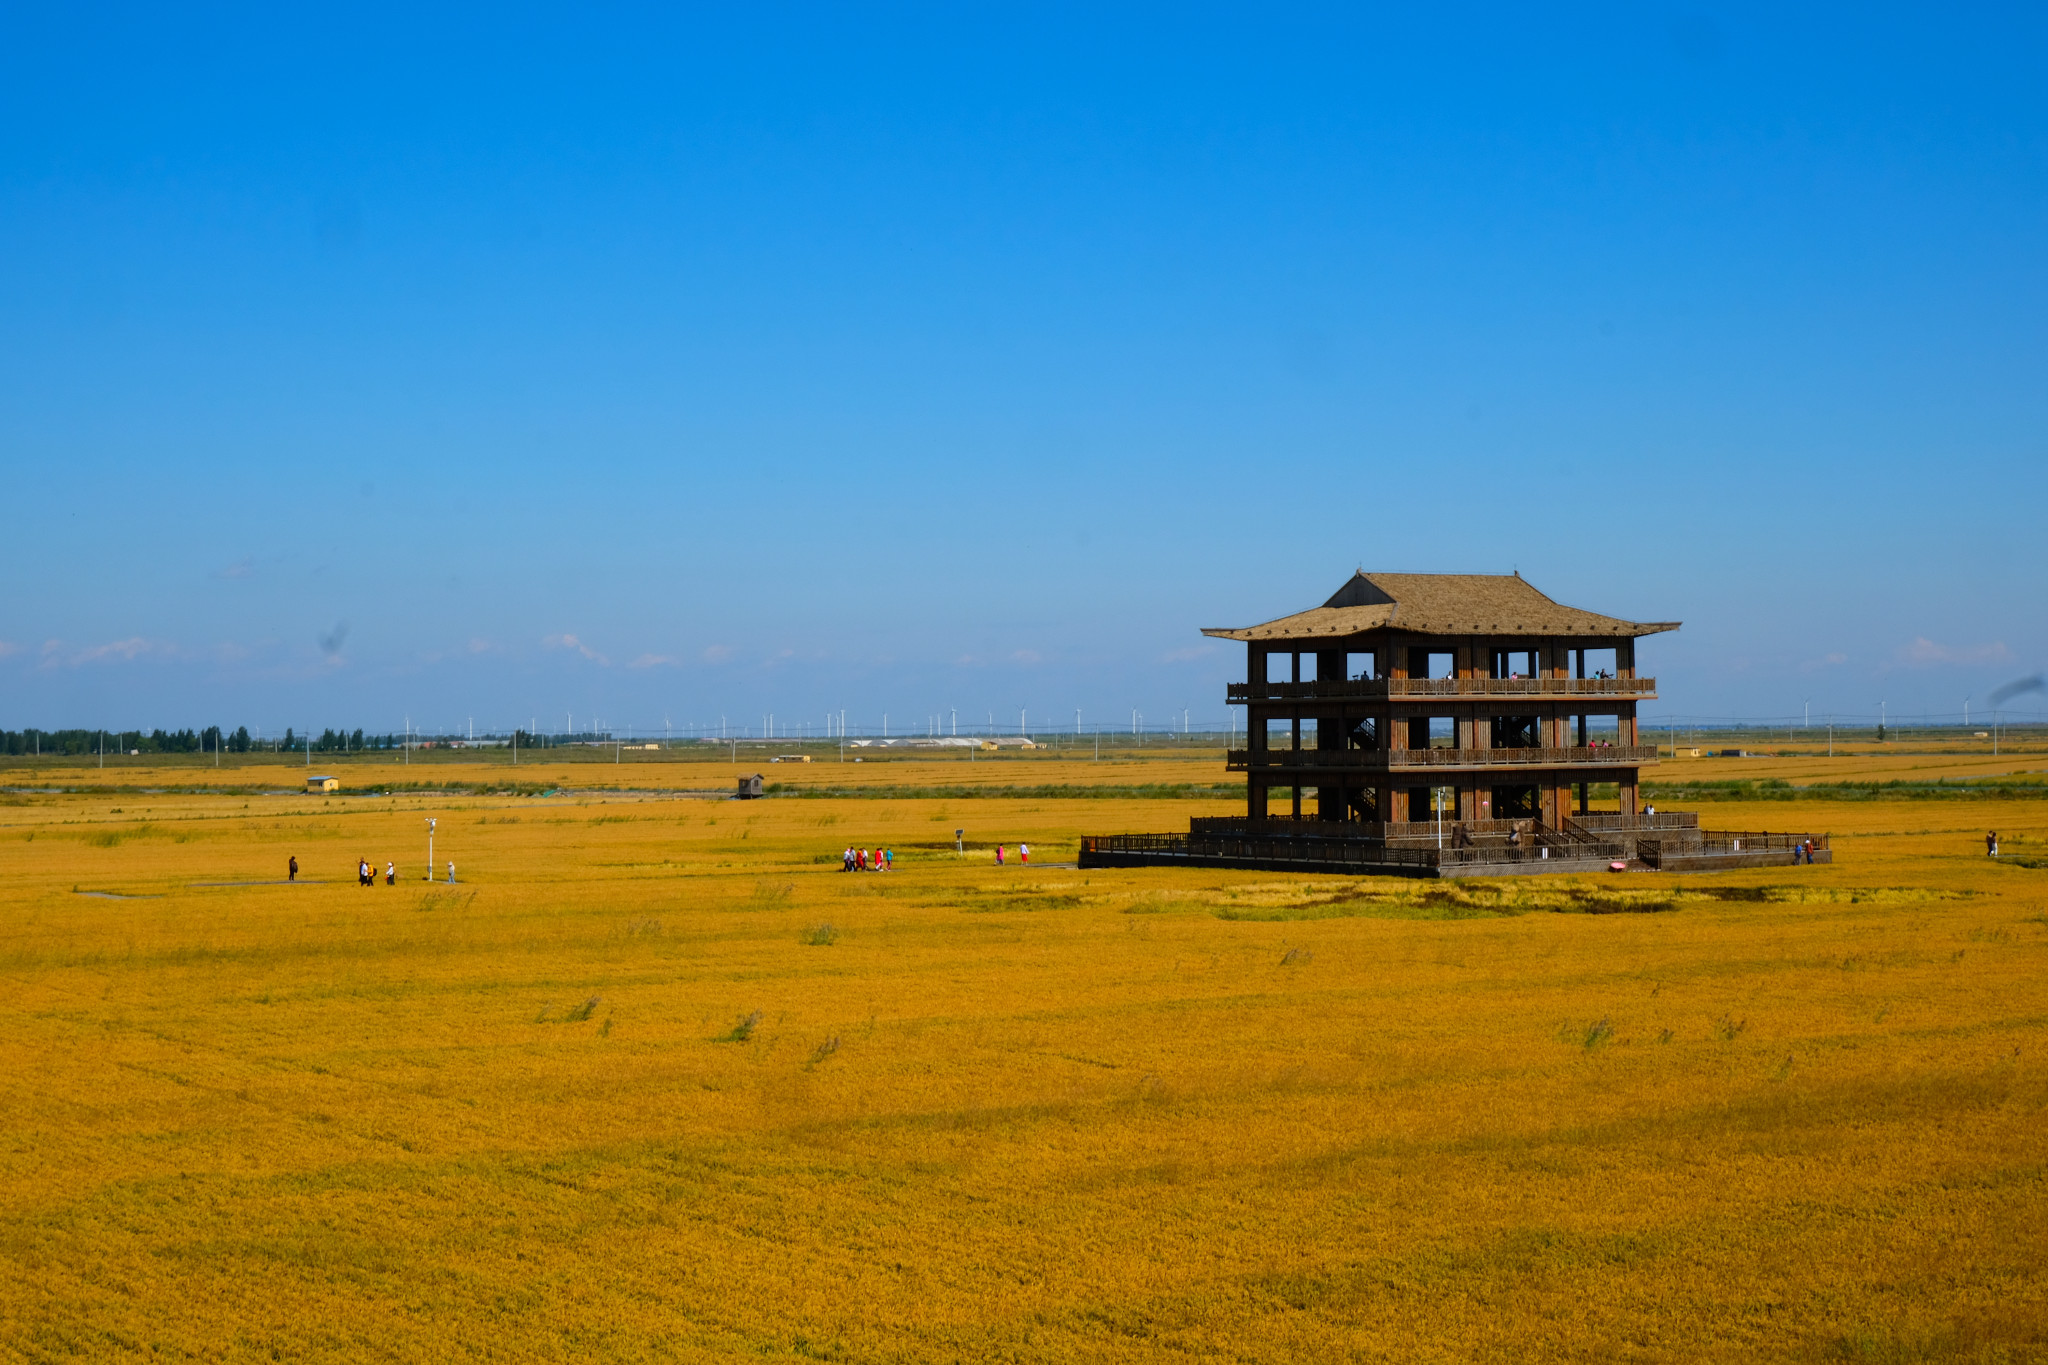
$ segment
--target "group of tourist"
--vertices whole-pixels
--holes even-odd
[[[373,865],[367,859],[359,858],[357,870],[359,886],[370,887],[376,885],[377,875]],[[287,881],[295,883],[300,867],[296,855],[288,856]],[[396,885],[396,863],[388,860],[384,873],[385,885]],[[456,881],[454,864],[451,859],[446,865],[446,881],[452,884]]]
[[[890,871],[893,866],[893,850],[883,847],[872,849],[848,846],[843,853],[843,871]]]
[[[373,865],[367,859],[359,858],[357,870],[359,886],[370,887],[376,885],[377,875]],[[287,880],[295,883],[299,869],[298,859],[294,854],[288,858]],[[396,877],[395,862],[388,861],[384,873],[385,885],[395,885]],[[453,884],[455,880],[455,864],[450,859],[447,863],[447,882]]]
[[[888,871],[893,869],[893,850],[885,847],[871,849],[849,846],[842,851],[842,872],[867,871]],[[1019,865],[1028,865],[1030,850],[1028,845],[1020,842],[1015,848]],[[998,866],[1005,865],[1006,847],[999,843],[995,848],[995,860]]]

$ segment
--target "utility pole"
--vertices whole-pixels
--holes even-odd
[[[436,818],[427,816],[426,821],[428,836],[428,853],[425,880],[432,881],[434,864],[434,833],[436,826]]]

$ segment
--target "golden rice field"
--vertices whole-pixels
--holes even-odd
[[[730,763],[523,766],[522,782],[565,784],[556,796],[363,792],[426,779],[491,782],[503,767],[345,765],[343,796],[291,793],[295,769],[7,769],[0,822],[0,1358],[30,1360],[2019,1361],[2048,1359],[2048,800],[1798,801],[1703,807],[1714,827],[1830,830],[1835,865],[1697,876],[1430,883],[1219,872],[1075,870],[1077,834],[1179,828],[1224,800],[886,794],[968,781],[951,761],[805,767],[798,783],[864,783],[871,794],[740,803],[678,793],[730,786]],[[1206,782],[1219,776],[1215,755],[1097,764],[1057,756],[973,765],[973,785]],[[843,846],[893,845],[894,873],[841,874]],[[1819,781],[1889,759],[1776,759]],[[429,814],[456,885],[420,882]],[[400,862],[400,885],[356,886],[355,859]],[[994,866],[995,839],[1033,843],[1030,868]],[[1986,826],[2035,868],[1983,857]]]

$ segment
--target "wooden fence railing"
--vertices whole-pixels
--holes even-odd
[[[1667,855],[1681,859],[1724,857],[1732,859],[1746,855],[1789,851],[1810,842],[1815,853],[1827,853],[1830,847],[1829,835],[1756,831],[1703,831],[1696,836],[1689,833],[1679,838],[1641,838],[1636,841],[1639,855],[1652,864],[1662,866]]]
[[[1647,698],[1656,696],[1655,677],[1591,679],[1561,678],[1367,679],[1227,684],[1228,702],[1375,699],[1414,697],[1465,697],[1502,696],[1614,698]]]
[[[1569,815],[1568,821],[1590,832],[1599,833],[1615,831],[1628,832],[1652,830],[1672,830],[1697,828],[1699,819],[1697,812],[1675,812],[1643,813],[1635,815],[1617,812],[1590,812]]]
[[[1227,751],[1226,766],[1229,771],[1282,769],[1367,770],[1430,768],[1495,768],[1508,766],[1591,767],[1639,766],[1657,763],[1658,747],[1638,745],[1549,748],[1502,748],[1468,749],[1439,748],[1394,750],[1332,749],[1271,749],[1260,751],[1256,764],[1251,750],[1235,749]]]
[[[1615,856],[1617,850],[1605,845],[1537,837],[1515,846],[1496,841],[1464,847],[1397,847],[1376,840],[1215,834],[1124,834],[1083,837],[1080,848],[1084,861],[1095,855],[1132,855],[1160,859],[1226,859],[1300,865],[1303,869],[1341,867],[1430,869],[1457,866],[1515,865],[1525,863],[1603,862]]]

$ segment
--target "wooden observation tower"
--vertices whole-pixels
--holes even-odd
[[[1657,763],[1657,749],[1638,743],[1637,703],[1656,697],[1655,679],[1636,676],[1636,639],[1679,628],[1676,622],[1638,623],[1557,604],[1517,575],[1367,574],[1361,570],[1319,607],[1256,626],[1202,632],[1248,644],[1247,682],[1230,687],[1229,700],[1248,710],[1249,747],[1229,754],[1229,768],[1247,773],[1249,820],[1270,821],[1270,793],[1277,787],[1290,792],[1288,818],[1367,825],[1375,835],[1402,834],[1439,819],[1478,827],[1531,818],[1553,828],[1575,813],[1590,813],[1589,793],[1598,784],[1617,787],[1621,816],[1637,814],[1640,769]]]
[[[1516,575],[1366,573],[1360,570],[1320,606],[1258,625],[1202,632],[1248,645],[1247,679],[1229,687],[1228,701],[1247,708],[1247,747],[1228,751],[1227,767],[1246,776],[1248,809],[1239,817],[1195,819],[1188,835],[1115,835],[1082,840],[1084,867],[1173,863],[1434,875],[1484,875],[1646,865],[1674,870],[1828,859],[1826,839],[1779,833],[1710,835],[1690,812],[1648,812],[1640,803],[1641,771],[1658,763],[1658,749],[1639,742],[1637,706],[1657,696],[1655,679],[1637,675],[1636,640],[1678,628],[1678,622],[1633,622],[1559,604]]]

